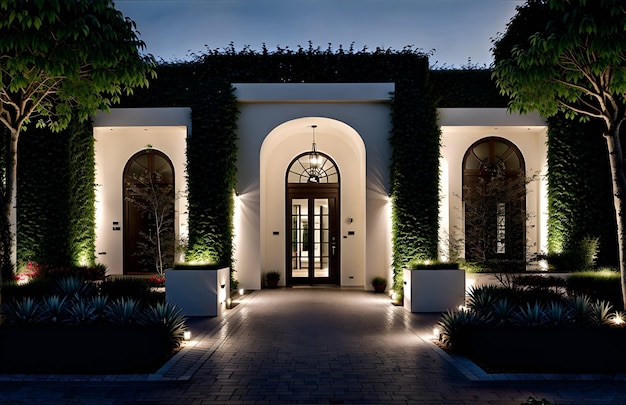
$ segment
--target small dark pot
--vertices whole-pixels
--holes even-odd
[[[377,293],[384,293],[386,289],[386,284],[376,284],[378,285],[374,285],[374,291]]]
[[[278,280],[266,280],[266,284],[268,288],[277,288],[278,282]]]

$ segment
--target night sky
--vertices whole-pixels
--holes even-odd
[[[232,42],[237,50],[247,46],[254,50],[260,50],[264,42],[271,52],[277,47],[297,49],[298,45],[307,48],[310,40],[315,47],[338,49],[340,45],[346,50],[353,44],[355,50],[382,48],[400,50],[407,46],[433,54],[430,58],[430,65],[438,67],[460,67],[468,65],[489,65],[492,61],[490,49],[492,45],[491,39],[504,31],[507,23],[515,13],[515,7],[525,2],[514,0],[114,0],[116,8],[136,22],[140,37],[147,45],[146,51],[160,60],[186,60],[191,53],[203,53],[207,49],[226,48]]]

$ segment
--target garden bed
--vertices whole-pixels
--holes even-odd
[[[503,328],[491,327],[478,327],[460,331],[454,352],[466,356],[487,372],[575,373],[626,373],[626,353],[623,349],[623,345],[626,340],[626,329],[605,327],[571,327],[535,328],[507,327]]]
[[[127,373],[144,373],[156,371],[174,352],[162,327],[149,326],[76,326],[34,325],[30,326],[16,325],[1,325],[0,330],[0,373],[58,374],[104,374]]]

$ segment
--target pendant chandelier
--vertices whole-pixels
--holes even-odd
[[[309,167],[307,171],[309,175],[308,182],[311,183],[319,183],[320,181],[321,158],[317,150],[317,146],[315,140],[315,130],[317,127],[317,125],[312,125],[311,127],[313,131],[312,142],[312,150],[308,154],[309,163]]]

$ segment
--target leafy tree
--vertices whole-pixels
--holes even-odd
[[[150,173],[146,172],[140,176],[134,175],[134,181],[127,184],[128,195],[127,200],[132,203],[147,221],[149,232],[141,231],[139,233],[141,238],[138,243],[139,262],[148,267],[153,267],[159,275],[163,275],[165,269],[173,264],[174,260],[175,243],[174,222],[175,194],[172,184],[164,183],[161,174],[157,171]]]
[[[504,34],[494,40],[493,50],[495,61],[493,75],[502,94],[510,98],[509,109],[524,113],[536,110],[543,116],[548,117],[561,113],[570,118],[578,118],[582,120],[597,119],[604,121],[604,138],[606,142],[611,173],[617,227],[622,291],[623,300],[626,305],[626,176],[619,130],[626,117],[626,11],[623,0],[529,0],[522,6],[518,7],[516,15],[511,19]]]
[[[0,203],[2,210],[0,221],[0,264],[4,281],[12,276],[11,254],[13,248],[11,226],[15,225],[17,149],[20,134],[35,118],[37,127],[48,127],[55,132],[65,128],[74,116],[83,122],[98,110],[107,110],[111,105],[119,102],[121,94],[132,94],[133,88],[148,86],[148,76],[154,77],[154,58],[150,55],[141,55],[145,45],[138,37],[135,23],[116,10],[111,0],[0,0],[0,121],[8,130],[10,138],[3,183],[0,187]]]

